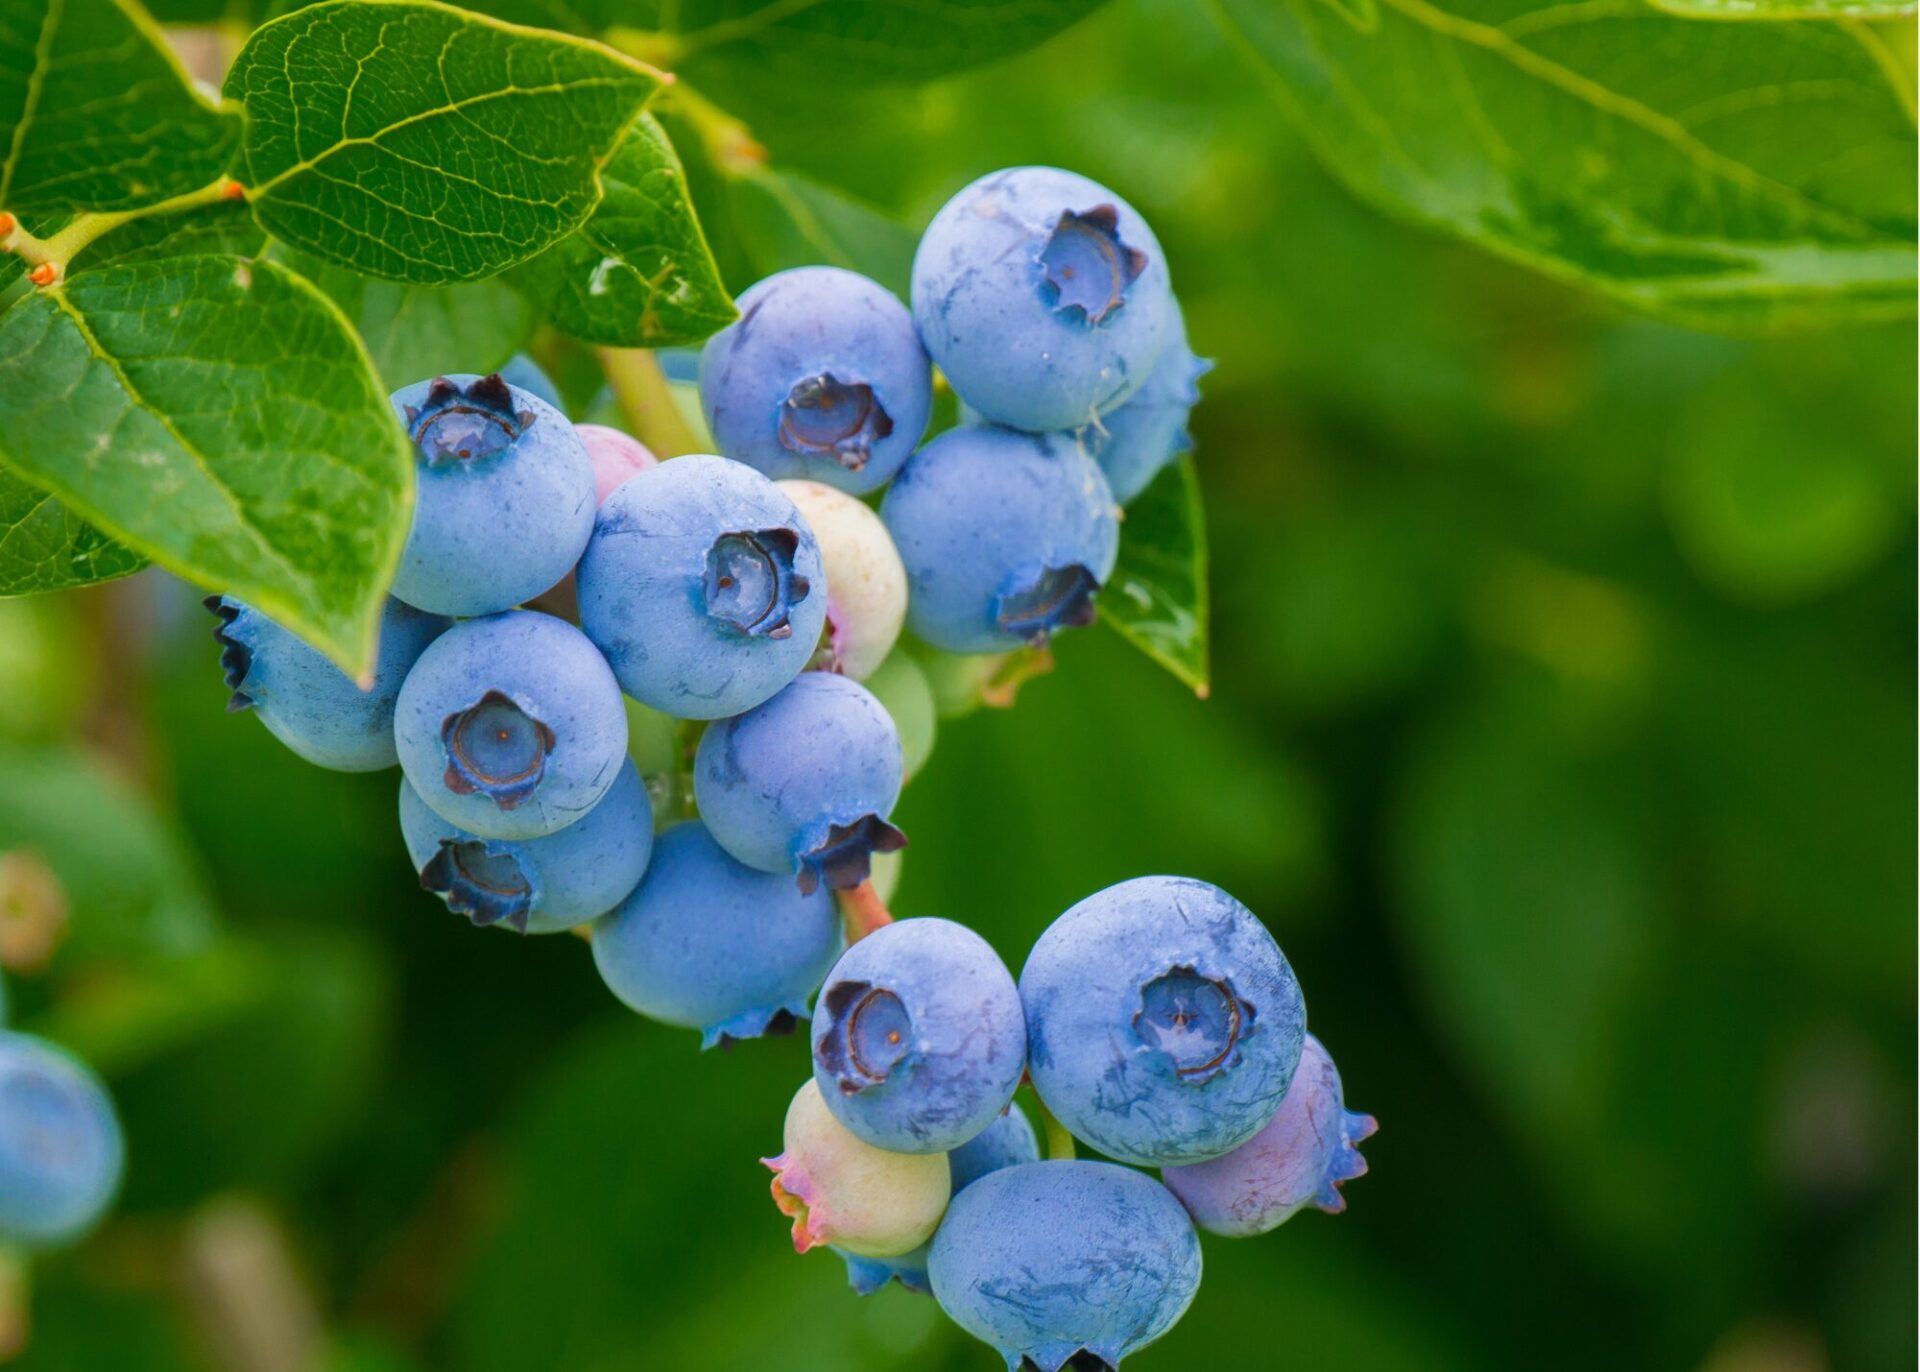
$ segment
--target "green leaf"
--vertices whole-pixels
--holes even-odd
[[[1705,25],[1637,7],[1518,5],[1500,0],[1383,0],[1349,8],[1313,0],[1221,0],[1220,7],[1326,164],[1363,197],[1650,312],[1700,327],[1759,329],[1911,314],[1915,290],[1915,136],[1911,109],[1876,38],[1827,25]]]
[[[77,253],[68,270],[68,275],[116,263],[195,254],[213,254],[252,257],[264,250],[268,239],[244,202],[234,200],[134,218],[102,235]]]
[[[552,16],[531,22],[630,25],[643,49],[657,46],[663,61],[688,66],[702,85],[722,89],[701,68],[720,70],[769,88],[788,86],[783,93],[831,101],[836,90],[852,85],[923,81],[1009,56],[1042,42],[1097,9],[1103,0],[1023,0],[982,4],[979,0],[918,0],[909,6],[893,0],[816,0],[812,3],[762,3],[747,7],[734,0],[516,0],[530,12]]]
[[[876,208],[800,174],[763,169],[744,174],[727,185],[733,229],[753,268],[761,277],[795,266],[823,263],[858,271],[885,286],[904,301],[909,293],[912,260],[919,234]]]
[[[670,140],[654,118],[642,116],[603,173],[605,197],[582,229],[515,270],[514,279],[561,332],[590,343],[618,347],[658,347],[698,343],[737,317],[695,214],[683,170]]]
[[[213,255],[118,264],[78,274],[61,288],[33,292],[0,317],[0,459],[51,491],[101,530],[192,582],[246,599],[356,674],[372,662],[380,608],[408,529],[414,460],[371,364],[339,312],[316,288],[278,264]]]
[[[261,26],[242,49],[227,80],[228,95],[246,104],[243,176],[257,217],[275,237],[314,255],[367,274],[432,284],[485,278],[534,255],[582,225],[600,199],[598,170],[659,84],[658,73],[597,44],[523,29],[437,4],[328,0]]]
[[[1191,456],[1183,456],[1165,470],[1127,507],[1116,566],[1098,601],[1099,618],[1204,698],[1210,690],[1207,555],[1204,512],[1197,473]]]
[[[0,597],[56,590],[123,577],[145,566],[145,559],[104,535],[49,493],[27,484],[10,471],[0,468]]]
[[[54,209],[123,210],[151,204],[206,186],[221,173],[239,133],[239,117],[197,91],[153,22],[131,0],[44,0],[0,7],[0,149],[0,207],[13,212]]]
[[[372,279],[276,246],[273,256],[284,259],[337,302],[359,334],[386,386],[392,389],[438,374],[453,372],[490,372],[504,365],[532,334],[537,323],[534,305],[499,279],[437,287]]]

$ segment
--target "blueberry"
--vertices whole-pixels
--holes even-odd
[[[967,405],[998,423],[1035,431],[1077,428],[1124,401],[1148,376],[1166,334],[1172,291],[1158,240],[1140,216],[1111,190],[1076,174],[1046,167],[1023,167],[991,173],[963,189],[937,213],[919,244],[912,270],[912,314],[932,358]]]
[[[1063,914],[1036,942],[1019,981],[1029,1032],[1030,1071],[1035,1088],[1055,1116],[1077,1137],[1120,1161],[1156,1166],[1199,1162],[1220,1156],[1254,1136],[1278,1110],[1301,1056],[1306,1010],[1294,973],[1263,923],[1230,895],[1206,882],[1174,877],[1146,877],[1123,882],[1090,896]]]
[[[906,837],[887,820],[902,784],[902,754],[896,727],[875,698],[855,681],[826,672],[807,672],[760,706],[706,728],[694,762],[695,799],[704,821],[718,843],[737,860],[759,870],[795,874],[801,891],[810,894],[822,881],[835,889],[850,889],[868,877],[871,854],[903,848]]]
[[[229,712],[251,709],[269,731],[306,761],[339,771],[370,771],[397,763],[393,727],[396,699],[405,678],[423,651],[449,625],[446,617],[431,615],[390,597],[383,608],[377,657],[370,688],[363,690],[315,649],[259,612],[230,597],[211,596],[203,602],[219,621],[213,635],[222,648],[221,662],[230,691]]]
[[[910,590],[908,624],[916,635],[939,648],[965,653],[1001,651],[1044,640],[1054,630],[1093,622],[1095,595],[1112,571],[1118,549],[1118,524],[1112,495],[1098,467],[1068,434],[1034,435],[992,426],[962,426],[940,435],[912,458],[889,490],[881,512],[906,567]]]
[[[932,400],[930,364],[908,311],[892,294],[866,277],[834,267],[812,266],[784,271],[755,284],[739,297],[740,319],[708,339],[700,358],[699,380],[702,405],[717,447],[773,478],[806,477],[858,495],[882,487],[911,453],[927,426]]]
[[[907,608],[908,590],[905,568],[884,524],[871,507],[843,492],[817,482],[792,480],[775,483],[793,502],[817,539],[827,580],[827,667],[862,682],[887,658],[900,634]]]
[[[632,891],[646,870],[653,840],[652,809],[647,790],[632,762],[626,761],[603,798],[583,818],[546,836],[523,840],[483,839],[450,825],[424,804],[410,783],[402,779],[399,806],[403,836],[423,888],[440,895],[449,908],[481,927],[498,924],[532,934],[563,932],[608,912]]]
[[[774,695],[801,671],[815,651],[826,618],[826,587],[818,545],[793,503],[763,476],[743,464],[712,456],[686,456],[662,463],[623,482],[602,508],[578,575],[581,627],[605,654],[626,693],[674,717],[712,719],[742,713]]]
[[[1174,459],[1192,449],[1192,440],[1185,426],[1192,408],[1199,400],[1198,380],[1212,367],[1212,362],[1195,357],[1188,344],[1183,318],[1175,304],[1169,321],[1168,337],[1145,383],[1124,403],[1082,429],[1082,440],[1100,465],[1116,500],[1123,505],[1130,503]]]
[[[950,1170],[945,1157],[935,1154],[899,1154],[873,1147],[848,1132],[826,1108],[816,1084],[808,1080],[795,1095],[785,1116],[782,1154],[762,1160],[775,1174],[771,1189],[777,1207],[793,1220],[792,1239],[798,1253],[826,1243],[859,1257],[886,1258],[909,1253],[932,1238],[950,1195]]]
[[[608,496],[629,478],[658,464],[658,459],[640,442],[618,429],[595,424],[579,424],[575,430],[587,454],[594,477],[596,504],[604,504]]]
[[[403,770],[422,800],[451,825],[488,839],[528,839],[551,833],[585,816],[615,781],[625,756],[627,725],[620,692],[609,668],[585,637],[565,622],[537,612],[516,611],[463,622],[446,631],[421,655],[399,692],[394,731]]]
[[[1030,1121],[1017,1105],[1012,1105],[985,1130],[948,1154],[952,1193],[957,1196],[962,1190],[988,1173],[1040,1159],[1038,1141]],[[848,1266],[849,1282],[858,1294],[872,1294],[893,1279],[911,1291],[926,1292],[931,1290],[927,1269],[930,1245],[923,1245],[909,1253],[886,1259],[866,1258],[840,1251]]]
[[[1332,1214],[1346,1209],[1339,1185],[1366,1172],[1367,1166],[1356,1145],[1378,1130],[1373,1117],[1346,1110],[1338,1070],[1318,1039],[1307,1034],[1299,1067],[1276,1115],[1253,1139],[1219,1158],[1198,1164],[1165,1168],[1162,1178],[1201,1228],[1237,1238],[1271,1231],[1309,1204]]]
[[[932,1245],[929,1269],[934,1296],[951,1319],[1002,1354],[1010,1370],[1030,1365],[1042,1372],[1058,1372],[1062,1367],[1117,1369],[1124,1358],[1167,1332],[1188,1308],[1200,1284],[1201,1254],[1197,1233],[1178,1201],[1153,1179],[1123,1167],[1091,1161],[1046,1161],[1012,1166],[986,1176],[955,1197]]]
[[[593,927],[593,955],[602,978],[618,998],[637,1012],[670,1024],[702,1030],[703,1047],[788,1030],[807,1016],[807,1000],[835,959],[841,944],[839,917],[829,892],[801,895],[791,878],[747,869],[726,854],[699,822],[681,823],[658,836],[646,875],[631,895]]]
[[[105,1089],[91,1071],[61,1048],[24,1034],[0,1031],[0,1244],[51,1245],[75,1239],[101,1217],[117,1188],[123,1168],[124,1144],[120,1125]]]
[[[812,1023],[814,1077],[833,1113],[849,1130],[874,1146],[910,1153],[944,1152],[959,1147],[988,1127],[1008,1105],[1025,1069],[1026,1033],[1019,991],[995,951],[977,934],[956,922],[918,917],[885,925],[853,945],[832,969],[816,1005]]]
[[[391,400],[417,450],[418,494],[412,525],[392,591],[405,602],[436,613],[464,616],[496,613],[534,597],[562,580],[585,548],[594,520],[594,478],[586,453],[565,416],[545,401],[494,376],[455,375],[418,383],[395,392]]]
[[[533,395],[555,410],[565,414],[566,407],[557,387],[548,374],[525,351],[514,355],[499,373],[509,385]]]

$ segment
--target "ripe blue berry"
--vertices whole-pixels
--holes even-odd
[[[493,839],[525,839],[553,833],[587,814],[613,784],[625,759],[627,723],[619,689],[606,663],[578,630],[558,619],[531,611],[516,611],[463,622],[448,630],[423,653],[399,691],[394,731],[403,770],[422,800],[448,822],[475,835]]]
[[[956,1195],[980,1178],[1001,1169],[1040,1160],[1038,1141],[1030,1121],[1018,1105],[1012,1105],[986,1129],[948,1154],[952,1194]],[[872,1294],[894,1279],[911,1291],[926,1292],[931,1290],[927,1269],[930,1245],[923,1245],[909,1253],[894,1258],[874,1259],[838,1250],[847,1263],[850,1285],[861,1295]]]
[[[392,589],[398,599],[436,613],[471,617],[506,610],[541,593],[562,580],[584,550],[594,522],[594,477],[585,451],[565,416],[545,401],[494,376],[458,375],[420,382],[395,392],[391,400],[417,450],[418,493],[413,523]]]
[[[22,1033],[0,1031],[0,1242],[43,1247],[77,1238],[102,1215],[119,1184],[125,1154],[121,1129],[107,1093],[93,1073],[64,1050]]]
[[[1203,881],[1148,876],[1111,886],[1073,906],[1040,936],[1019,980],[1029,1031],[1030,1070],[1035,1088],[1058,1119],[1076,1136],[1120,1161],[1157,1166],[1199,1162],[1222,1155],[1253,1137],[1277,1111],[1301,1057],[1306,1009],[1294,973],[1263,923],[1227,893]]]
[[[1008,1105],[1025,1069],[1026,1032],[1018,988],[995,952],[979,935],[957,923],[937,918],[918,918],[887,924],[852,946],[832,969],[816,1005],[812,1025],[814,1076],[830,1109],[847,1128],[867,1142],[896,1152],[931,1153],[955,1149],[985,1130]]]
[[[846,1130],[825,1107],[817,1084],[808,1080],[795,1095],[784,1118],[782,1154],[760,1160],[776,1174],[770,1189],[778,1209],[793,1220],[792,1239],[797,1253],[825,1244],[861,1257],[888,1258],[913,1251],[932,1237],[950,1196],[950,1168],[941,1155],[892,1153],[869,1145]]]
[[[918,246],[912,273],[912,314],[930,354],[964,402],[997,423],[1037,431],[1077,428],[1124,401],[1148,376],[1165,336],[1172,290],[1160,246],[1144,220],[1111,190],[1076,174],[1046,167],[1022,167],[991,173],[963,189],[937,213]]]
[[[807,671],[762,705],[710,726],[701,738],[694,765],[695,798],[703,820],[717,842],[736,860],[762,871],[795,874],[801,891],[809,894],[821,883],[848,890],[867,878],[872,853],[899,850],[907,840],[887,819],[902,785],[902,751],[895,725],[876,699],[859,684],[831,673]]]
[[[653,840],[651,801],[634,765],[627,760],[603,798],[579,820],[546,836],[522,840],[483,839],[449,824],[427,806],[409,782],[402,780],[399,805],[402,833],[423,888],[439,895],[449,908],[481,927],[500,924],[524,934],[559,933],[609,912],[634,889],[646,870]]]
[[[1093,622],[1095,594],[1112,571],[1118,548],[1118,525],[1112,495],[1098,467],[1068,434],[1028,434],[991,426],[963,426],[940,435],[912,458],[889,490],[881,511],[906,567],[911,592],[907,620],[915,634],[939,648],[962,653],[996,652],[1042,641],[1059,629]]]
[[[566,408],[558,389],[548,374],[525,351],[516,354],[500,370],[501,377],[511,386],[532,394],[555,410],[564,414]]]
[[[1338,1069],[1316,1037],[1307,1034],[1298,1070],[1275,1117],[1248,1142],[1215,1160],[1165,1169],[1162,1178],[1202,1229],[1235,1238],[1269,1232],[1309,1204],[1329,1213],[1341,1213],[1347,1205],[1339,1190],[1341,1183],[1364,1174],[1368,1168],[1356,1145],[1378,1130],[1372,1116],[1346,1110]]]
[[[727,855],[699,822],[686,822],[659,834],[647,873],[632,894],[594,927],[592,943],[597,970],[617,997],[637,1012],[670,1024],[702,1030],[703,1047],[790,1029],[807,1016],[807,1001],[840,950],[840,920],[830,893],[801,894],[790,877],[749,870]]]
[[[214,632],[230,696],[229,712],[251,709],[269,731],[305,760],[320,766],[343,771],[369,771],[391,766],[397,762],[393,726],[396,697],[406,676],[424,650],[450,623],[390,597],[383,609],[377,657],[371,685],[365,691],[318,652],[261,613],[230,597],[210,596],[203,603],[220,621]]]
[[[1105,414],[1082,431],[1082,439],[1107,478],[1116,501],[1123,505],[1130,503],[1166,465],[1193,447],[1186,425],[1191,411],[1199,399],[1198,381],[1213,364],[1194,355],[1188,343],[1183,319],[1176,304],[1172,311],[1166,342],[1145,383],[1122,405]]]
[[[909,598],[905,569],[885,525],[871,507],[847,493],[812,481],[791,480],[775,483],[793,502],[817,539],[828,584],[826,666],[857,681],[865,681],[891,652],[903,626]]]
[[[816,649],[825,620],[826,592],[818,544],[790,500],[762,475],[742,464],[711,455],[676,458],[630,478],[609,496],[577,573],[582,629],[604,654],[627,694],[677,718],[713,719],[738,714],[771,697],[801,672]]]
[[[814,266],[783,271],[756,284],[739,297],[740,320],[709,338],[700,357],[700,396],[715,442],[722,451],[774,478],[806,477],[858,495],[883,486],[918,444],[932,409],[930,364],[908,311],[890,292],[863,276],[834,267]]]
[[[1199,1286],[1202,1258],[1197,1234],[1179,1202],[1160,1184],[1140,1173],[1110,1164],[1086,1161],[1046,1161],[1008,1167],[983,1178],[954,1198],[932,1244],[929,1269],[934,1296],[951,1319],[1002,1354],[1010,1371],[1030,1364],[1041,1372],[1057,1372],[1068,1365],[1117,1369],[1123,1359],[1168,1331],[1186,1310]]]

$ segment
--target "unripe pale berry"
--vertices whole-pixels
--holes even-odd
[[[875,510],[852,496],[815,481],[789,480],[775,483],[792,500],[818,540],[827,581],[828,667],[857,681],[865,681],[891,652],[905,620],[908,601],[907,574],[889,533]]]
[[[761,1161],[775,1173],[771,1194],[782,1213],[792,1218],[794,1249],[803,1253],[820,1244],[830,1244],[860,1257],[885,1258],[904,1254],[929,1241],[939,1224],[951,1191],[950,1169],[945,1154],[899,1154],[879,1149],[855,1137],[829,1111],[815,1082],[809,1079],[794,1096],[786,1113],[781,1154]]]

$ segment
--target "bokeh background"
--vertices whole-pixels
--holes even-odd
[[[1915,1348],[1915,347],[1911,326],[1741,342],[1652,323],[1356,203],[1312,159],[1253,74],[1188,0],[1131,0],[1015,60],[908,92],[847,92],[830,123],[763,90],[735,105],[780,166],[842,188],[909,226],[984,169],[1039,160],[1077,168],[1120,189],[1152,219],[1170,254],[1197,348],[1219,360],[1194,421],[1212,552],[1214,692],[1203,702],[1104,628],[1069,635],[1014,707],[949,719],[898,815],[913,839],[895,909],[970,922],[1018,969],[1032,938],[1076,898],[1123,877],[1167,870],[1218,881],[1263,915],[1289,953],[1355,1106],[1382,1119],[1345,1216],[1304,1215],[1260,1241],[1207,1240],[1205,1285],[1182,1325],[1129,1368],[1854,1370],[1911,1369]],[[209,626],[183,589],[150,575],[78,595],[0,605],[0,850],[34,850],[65,884],[72,932],[43,975],[10,979],[22,1022],[78,1046],[108,1074],[130,1130],[131,1167],[119,1215],[81,1248],[37,1267],[30,1370],[272,1372],[985,1369],[998,1364],[911,1294],[855,1299],[831,1255],[794,1258],[759,1165],[807,1061],[802,1039],[700,1055],[693,1035],[640,1022],[604,993],[583,943],[475,933],[416,888],[394,824],[394,779],[313,771],[223,705]],[[694,151],[695,191],[733,288],[810,251],[754,185],[719,177]],[[875,274],[898,281],[913,235],[791,180]]]

